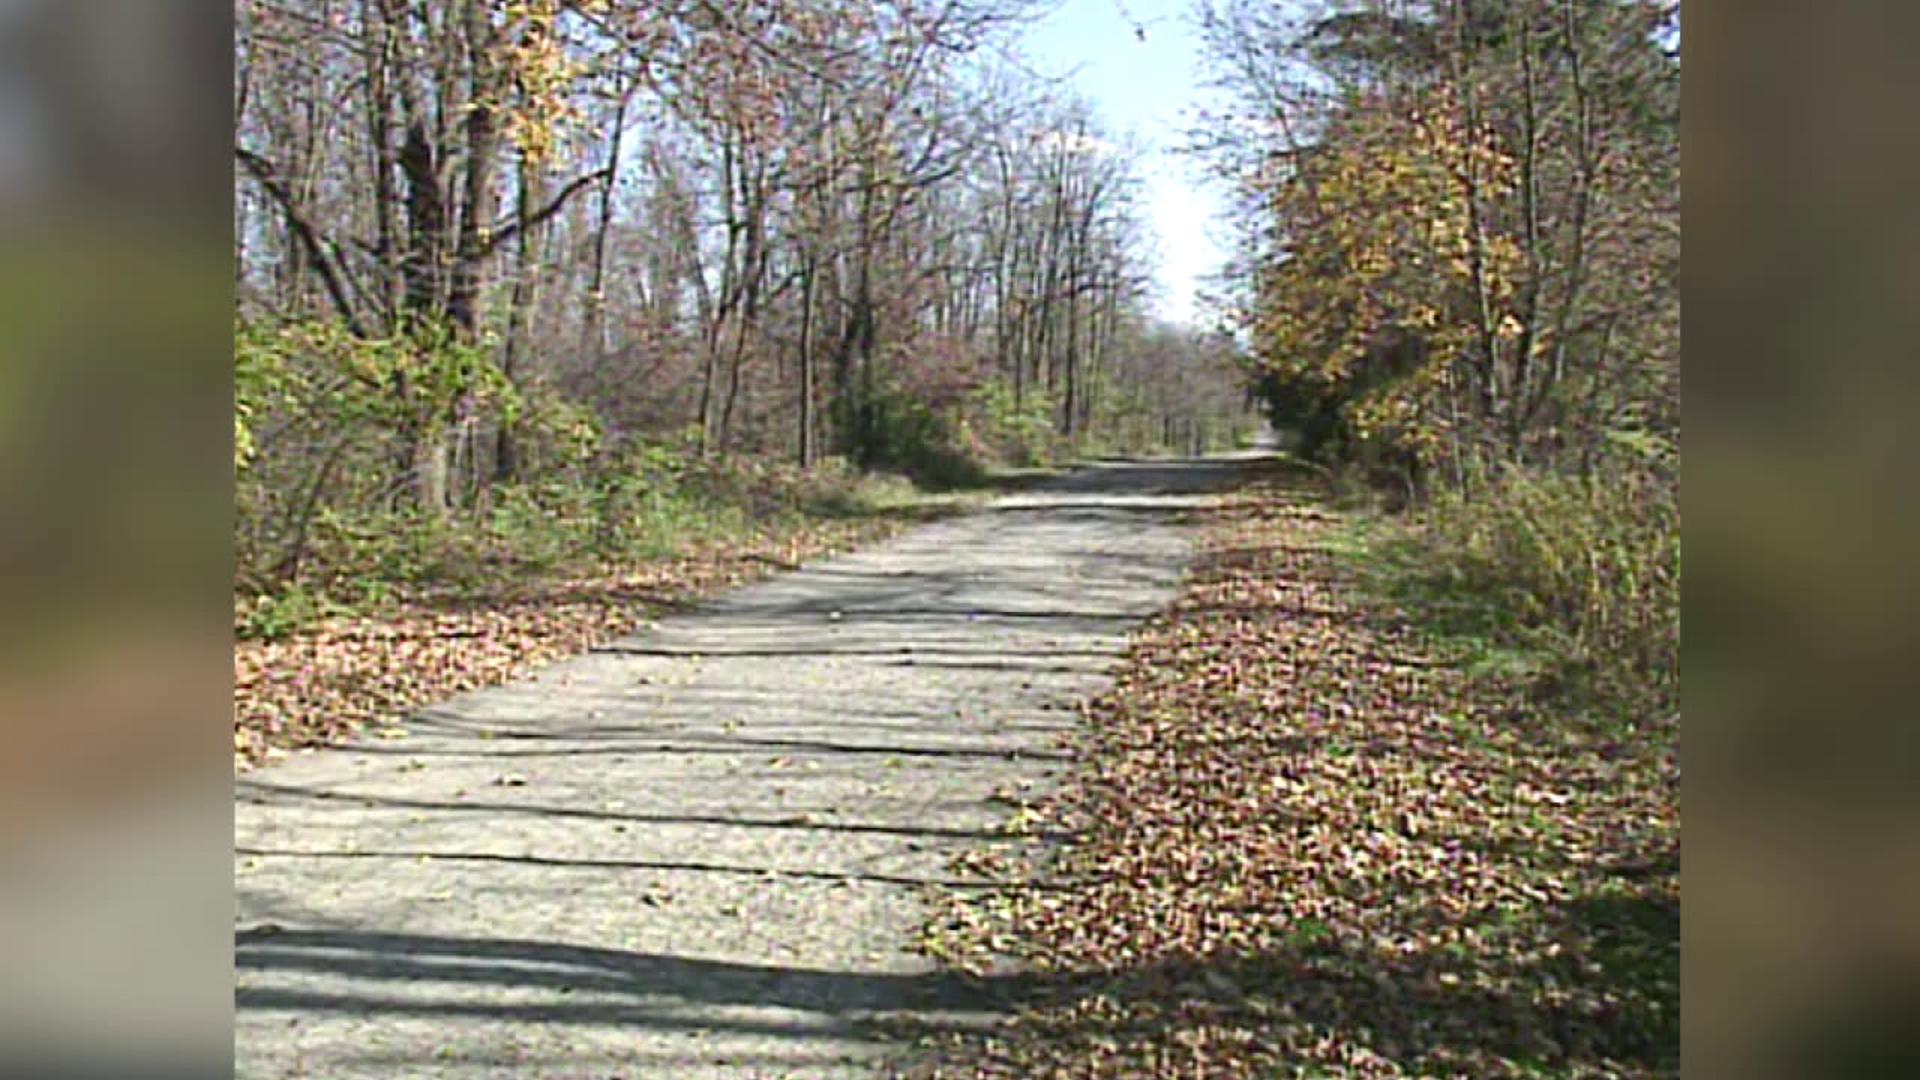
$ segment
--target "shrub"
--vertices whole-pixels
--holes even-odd
[[[936,489],[962,487],[981,481],[985,472],[965,444],[963,419],[950,409],[938,409],[903,389],[881,388],[852,407],[858,416],[857,429],[864,435],[855,448],[857,464],[868,470],[899,472],[920,485]]]
[[[698,455],[697,431],[640,438],[539,379],[516,388],[481,361],[482,350],[427,331],[366,340],[330,324],[242,322],[235,327],[235,630],[244,639],[282,639],[333,613],[373,611],[426,593],[482,596],[684,551],[806,516],[857,516],[871,511],[883,486],[840,459],[809,471],[759,458]],[[883,456],[930,479],[963,478],[968,461],[949,452],[948,408],[936,411],[901,392],[878,403]],[[511,432],[511,455],[498,454],[500,432]]]
[[[297,585],[283,591],[251,597],[236,606],[236,633],[240,638],[265,641],[282,640],[304,629],[319,620],[345,611],[342,605]]]
[[[1050,395],[1032,389],[1017,401],[1011,381],[1001,377],[986,379],[975,388],[968,400],[965,422],[978,456],[1017,467],[1041,466],[1057,459],[1063,451],[1053,420],[1059,405]]]
[[[1607,697],[1649,700],[1663,708],[1675,707],[1678,695],[1680,550],[1678,485],[1667,449],[1642,442],[1638,452],[1617,452],[1587,476],[1508,465],[1482,470],[1468,487],[1469,496],[1453,491],[1435,497],[1421,513],[1425,552],[1434,567],[1503,609],[1519,637],[1546,646],[1571,669],[1591,674]]]

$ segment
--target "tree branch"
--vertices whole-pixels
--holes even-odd
[[[310,266],[319,274],[331,300],[353,334],[358,337],[370,336],[351,299],[340,268],[326,254],[328,246],[316,228],[300,211],[292,195],[280,179],[273,165],[259,155],[236,145],[235,156],[248,172],[280,207],[287,223],[308,253]]]
[[[524,228],[530,228],[543,223],[558,214],[573,197],[594,183],[609,178],[614,171],[614,166],[610,165],[576,178],[567,185],[546,205],[523,220],[512,220],[492,230],[479,250],[482,257],[489,257],[503,244],[512,239]]]

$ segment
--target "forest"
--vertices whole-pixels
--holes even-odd
[[[1251,426],[1231,335],[1163,324],[1150,313],[1152,245],[1140,207],[1141,176],[1125,142],[1071,88],[1031,78],[1017,52],[1019,34],[1044,6],[1020,0],[624,4],[605,0],[262,0],[236,6],[235,164],[237,587],[245,597],[279,597],[371,571],[381,541],[409,535],[420,556],[536,519],[575,522],[574,546],[618,554],[631,507],[698,487],[701,500],[739,504],[743,487],[794,489],[801,478],[891,472],[937,488],[969,483],[989,464],[1036,465],[1076,454],[1164,449],[1193,453],[1228,444]]]
[[[1279,5],[1253,0],[1211,0],[1199,9],[1212,74],[1226,101],[1196,136],[1245,207],[1236,258],[1237,320],[1250,344],[1249,372],[1267,409],[1303,456],[1332,465],[1352,484],[1422,508],[1420,562],[1453,572],[1463,586],[1623,687],[1653,689],[1661,710],[1677,710],[1679,589],[1680,243],[1679,4],[1612,0],[1466,0]]]
[[[281,1054],[280,1013],[304,1001],[315,1055],[356,1053],[363,1033],[326,1013],[485,1015],[495,983],[551,1001],[460,1036],[476,1054],[519,1024],[637,1061],[685,1050],[702,1070],[807,1060],[821,1038],[885,1054],[899,1077],[1666,1077],[1679,1075],[1680,5],[1656,0],[1208,0],[1143,20],[1114,0],[1110,29],[1141,42],[1182,18],[1203,78],[1180,155],[1229,195],[1229,249],[1191,323],[1167,321],[1143,140],[1094,96],[1034,70],[1024,47],[1059,5],[1033,0],[242,0],[235,30],[235,763],[253,786],[242,879],[369,927],[403,907],[420,921],[385,937],[268,927],[246,941],[248,1053]],[[409,720],[465,691],[500,688],[583,652],[588,660],[492,717]],[[929,1007],[848,1020],[877,990],[995,997],[996,1022],[961,1024]],[[407,760],[342,800],[332,786],[347,757],[293,752],[346,745]],[[432,983],[451,955],[473,962],[439,1000],[382,998],[342,973]],[[332,858],[384,858],[379,882],[342,890]],[[780,574],[727,612],[700,611],[703,597]],[[303,823],[339,852],[274,846]],[[466,891],[487,898],[484,939],[463,922]],[[441,1054],[442,1024],[405,1052]],[[468,800],[499,786],[534,802]]]
[[[926,948],[965,971],[1002,971],[1005,954],[1072,989],[1046,995],[979,1047],[957,1039],[949,1075],[1115,1077],[1679,1077],[1680,1059],[1679,5],[1628,0],[1362,0],[1339,3],[1202,0],[1196,14],[1215,97],[1192,142],[1238,199],[1228,321],[1247,348],[1243,373],[1287,446],[1285,478],[1252,485],[1210,518],[1201,558],[1180,599],[1136,636],[1114,686],[1083,706],[1070,781],[1022,813],[1031,834],[1071,837],[1045,857],[992,864],[1022,884],[979,895],[956,889],[926,927]]]

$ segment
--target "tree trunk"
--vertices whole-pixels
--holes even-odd
[[[608,238],[612,225],[615,192],[627,110],[638,84],[637,80],[625,80],[622,84],[616,109],[608,136],[607,171],[601,183],[598,220],[593,239],[593,250],[586,309],[582,322],[580,349],[585,358],[596,359],[606,348],[602,327],[606,302],[605,284],[608,255]]]
[[[471,80],[466,107],[466,149],[464,195],[450,283],[447,316],[454,329],[467,341],[478,340],[478,299],[483,287],[489,239],[485,234],[495,214],[494,175],[501,142],[500,121],[493,104],[502,88],[496,56],[498,45],[486,2],[471,0],[467,9],[467,59]]]
[[[545,202],[547,188],[545,170],[540,163],[523,155],[519,164],[519,187],[516,216],[519,231],[516,237],[516,266],[510,302],[509,321],[501,362],[502,372],[510,385],[520,388],[524,355],[531,349],[531,324],[539,303],[541,270],[539,253],[546,228],[531,220],[536,208]],[[515,424],[504,415],[499,418],[493,476],[495,483],[509,483],[517,476],[519,461]]]
[[[815,461],[816,451],[814,440],[814,351],[813,347],[816,267],[810,254],[803,270],[802,289],[802,302],[799,345],[798,453],[800,466],[804,469],[811,468]]]

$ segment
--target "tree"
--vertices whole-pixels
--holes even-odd
[[[1416,4],[1360,3],[1286,19],[1249,0],[1205,6],[1206,33],[1219,83],[1237,97],[1252,133],[1202,139],[1202,149],[1237,179],[1260,214],[1242,245],[1248,257],[1244,325],[1254,333],[1261,385],[1277,418],[1302,424],[1316,449],[1402,458],[1413,470],[1480,455],[1591,462],[1613,429],[1640,425],[1671,433],[1677,420],[1677,64],[1659,41],[1672,7],[1629,0],[1463,0]],[[1283,56],[1284,78],[1258,72],[1256,56]]]
[[[480,521],[510,487],[582,482],[582,452],[612,471],[638,441],[689,441],[711,455],[778,455],[811,465],[832,454],[864,467],[951,471],[965,456],[1134,437],[1180,379],[1139,360],[1149,258],[1132,147],[1080,102],[1031,83],[997,58],[1041,5],[1033,0],[765,0],[742,6],[692,0],[638,6],[601,0],[242,0],[235,5],[238,340],[272,377],[236,410],[236,436],[253,444],[242,475],[271,548],[345,506]],[[1197,353],[1169,348],[1160,362],[1181,370]]]

